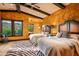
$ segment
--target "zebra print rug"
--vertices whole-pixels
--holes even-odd
[[[13,42],[13,44],[5,56],[44,56],[44,54],[40,51],[38,47],[35,47],[34,44],[33,46],[29,40],[27,41],[19,41]]]

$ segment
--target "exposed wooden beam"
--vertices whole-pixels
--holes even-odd
[[[44,19],[38,16],[33,15],[28,13],[26,13],[22,11],[18,12],[21,13],[28,15],[41,19]],[[17,10],[0,10],[2,12],[17,12]]]
[[[38,4],[36,3],[30,3],[33,5]]]
[[[20,4],[31,9],[32,8],[34,10],[46,15],[50,15],[50,14],[46,12],[36,8],[30,5],[23,3]]]
[[[0,12],[17,12],[17,10],[0,10]]]
[[[64,9],[66,7],[61,3],[52,3],[62,9]]]
[[[17,11],[20,12],[20,3],[15,3]]]

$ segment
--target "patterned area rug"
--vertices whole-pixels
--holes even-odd
[[[13,44],[9,49],[6,55],[4,56],[44,56],[44,54],[40,51],[38,47],[33,46],[29,40],[27,41],[20,41],[12,42]]]

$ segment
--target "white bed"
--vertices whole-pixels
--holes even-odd
[[[65,32],[69,32],[67,33],[66,34],[68,34],[69,37],[65,36],[65,34],[66,33],[63,33],[62,37],[58,37],[62,35],[57,36],[53,36],[47,37],[41,34],[33,34],[28,37],[30,37],[30,41],[31,41],[33,45],[38,46],[40,49],[44,54],[45,55],[47,55],[52,56],[50,55],[55,56],[61,56],[59,55],[64,56],[79,56],[79,29],[78,31],[79,26],[78,28],[79,24],[77,21],[72,21],[74,20],[70,21],[66,21],[66,23],[64,23],[58,27],[58,32],[62,32],[60,31]],[[72,24],[76,26],[77,29],[74,31],[72,28],[75,26],[69,27],[71,23],[72,26]]]

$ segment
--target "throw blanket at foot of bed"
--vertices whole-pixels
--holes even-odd
[[[25,40],[27,41],[20,41],[10,42],[6,44],[2,44],[0,47],[0,55],[5,56],[44,56],[44,55],[39,49],[39,48],[32,45],[29,40]]]
[[[53,39],[55,38],[49,38],[51,39],[44,37],[42,38],[40,38],[39,43],[39,45],[37,46],[39,46],[41,51],[46,55],[53,56],[79,56],[79,40],[66,38],[57,38]],[[43,46],[44,48],[45,49],[42,48]],[[45,51],[45,52],[44,53],[44,51]]]
[[[24,51],[20,50],[22,51],[8,51],[6,55],[7,56],[44,56],[44,54],[40,51],[36,51],[30,50],[26,51],[28,50]]]
[[[14,44],[9,50],[6,55],[7,56],[44,56],[44,54],[40,51],[38,47],[33,46],[30,42],[31,41],[17,41],[19,42],[14,42]]]

